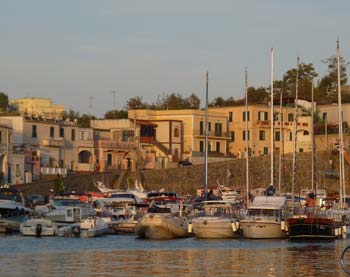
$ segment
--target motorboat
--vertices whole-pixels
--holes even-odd
[[[147,211],[139,221],[135,227],[135,232],[140,238],[155,239],[168,239],[181,238],[189,236],[188,231],[188,218],[182,215],[182,199],[175,197],[161,197],[159,198],[153,198],[153,199]]]
[[[242,230],[244,238],[255,239],[280,239],[285,238],[287,234],[284,219],[286,216],[287,209],[286,208],[286,198],[281,196],[256,196],[253,201],[253,202],[248,208],[247,213],[244,217],[240,222],[240,227]]]
[[[0,233],[6,233],[14,231],[19,231],[20,225],[27,217],[31,212],[31,210],[25,207],[25,202],[22,193],[17,189],[9,186],[5,186],[0,188]]]
[[[20,231],[23,236],[34,236],[38,237],[45,236],[55,236],[57,233],[57,226],[50,220],[41,218],[35,219],[29,219],[22,223],[21,223],[20,227]]]
[[[237,214],[231,201],[225,201],[221,200],[215,201],[203,201],[200,205],[200,212],[195,216],[194,216],[190,222],[189,228],[189,232],[192,230],[196,238],[207,239],[216,239],[235,238],[239,236],[237,231],[239,230],[239,222]]]
[[[76,223],[59,228],[58,233],[59,236],[70,237],[96,237],[101,236],[107,234],[109,230],[109,226],[108,225],[103,219],[96,217],[90,217],[86,219],[85,219],[79,223]]]

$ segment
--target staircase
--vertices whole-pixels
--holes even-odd
[[[165,146],[156,140],[153,140],[152,144],[155,146],[161,151],[165,154],[167,155],[171,154],[170,150]]]

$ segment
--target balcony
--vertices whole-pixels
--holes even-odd
[[[225,139],[230,139],[229,133],[217,130],[210,130],[212,131],[208,131],[208,137],[214,138]],[[198,129],[193,131],[193,135],[199,137],[205,137],[205,131],[200,129]]]
[[[144,143],[153,144],[153,142],[156,140],[154,139],[156,138],[152,137],[141,136],[140,139],[140,143]]]
[[[42,139],[41,141],[41,145],[51,147],[63,147],[64,145],[64,139],[62,138],[58,138],[60,139]]]
[[[119,150],[123,151],[128,150],[135,150],[136,148],[134,143],[132,142],[113,141],[103,140],[97,140],[95,143],[95,147],[96,149],[100,149],[102,148],[108,150],[114,150],[118,151]]]
[[[94,143],[93,140],[79,140],[78,145],[80,147],[90,148],[94,147]]]
[[[258,128],[271,128],[271,122],[269,121],[257,121],[256,123]],[[306,122],[298,122],[297,125],[299,127],[308,127],[309,124]],[[286,127],[290,127],[294,125],[294,122],[283,122],[283,126]],[[275,128],[276,126],[279,127],[280,125],[280,121],[275,121],[274,124]]]

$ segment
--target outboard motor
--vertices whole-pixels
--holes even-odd
[[[35,229],[36,235],[36,237],[41,237],[42,229],[42,225],[41,224],[37,224]]]

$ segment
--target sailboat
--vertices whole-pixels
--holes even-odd
[[[314,83],[312,79],[311,97],[312,105],[311,118],[312,116],[312,132],[311,136],[312,152],[311,173],[312,171],[311,183],[312,191],[309,195],[309,200],[312,200],[306,203],[309,204],[302,210],[298,212],[293,208],[293,217],[286,219],[289,238],[294,239],[311,239],[315,240],[322,239],[335,239],[336,237],[341,235],[341,226],[330,213],[320,209],[320,207],[315,206],[314,198],[317,197],[317,188],[314,162],[315,152],[313,128],[314,118]],[[339,110],[341,110],[341,104],[340,87],[338,88],[339,98]],[[339,59],[339,43],[337,46],[337,54]],[[339,121],[341,125],[341,113],[340,113]],[[297,70],[297,85],[298,83],[298,68]],[[298,84],[295,89],[298,90]],[[292,196],[294,200],[294,195],[292,195]],[[299,69],[299,62],[298,67]],[[295,152],[294,157],[295,159]]]

